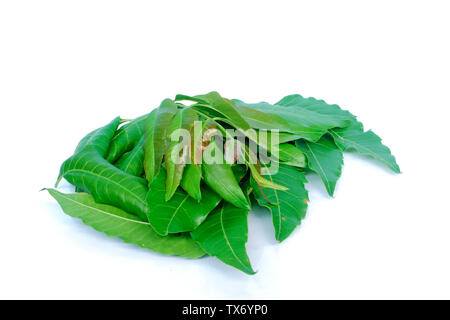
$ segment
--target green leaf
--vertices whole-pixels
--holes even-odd
[[[354,121],[351,126],[344,128],[337,128],[330,130],[330,132],[337,146],[344,151],[351,149],[353,149],[362,154],[373,158],[386,166],[396,173],[400,173],[400,169],[396,161],[389,148],[382,144],[381,139],[371,130],[364,132],[363,126],[360,122]]]
[[[251,209],[249,204],[232,171],[231,165],[227,164],[208,164],[204,163],[202,166],[202,171],[204,180],[207,185],[213,190],[217,193],[225,200],[239,208]]]
[[[289,133],[287,132],[278,132],[278,142],[279,144],[289,142],[294,141],[301,138],[301,135]],[[269,130],[267,133],[267,141],[270,146],[271,144],[271,134],[272,134]]]
[[[190,154],[189,152],[191,145],[191,141],[190,132],[196,120],[198,119],[197,113],[191,108],[187,108],[178,112],[176,116],[174,117],[168,132],[169,137],[180,129],[189,131],[189,137],[182,137],[182,141],[171,141],[167,150],[165,159],[166,169],[167,171],[165,201],[169,201],[178,187],[182,178],[184,168],[189,159]]]
[[[149,117],[146,122],[144,128],[144,168],[148,182],[151,183],[155,175],[158,173],[161,166],[162,160],[168,144],[167,133],[173,118],[178,111],[177,105],[171,99],[165,99],[158,108],[155,114],[155,117]]]
[[[118,168],[120,168],[121,165],[126,161],[128,157],[131,153],[131,151],[129,151],[124,153],[112,164]]]
[[[144,137],[142,136],[139,142],[135,146],[132,150],[126,153],[118,160],[120,162],[115,164],[119,169],[129,174],[134,176],[141,177],[144,170],[143,166],[144,152],[143,145]],[[125,157],[122,159],[124,155]]]
[[[349,125],[351,121],[356,117],[349,112],[341,109],[338,105],[334,104],[331,105],[322,100],[318,100],[314,98],[303,98],[301,95],[295,94],[284,97],[283,99],[276,103],[276,105],[285,106],[294,106],[298,107],[328,116],[345,122]],[[336,127],[341,127],[340,125]]]
[[[301,167],[301,168],[305,167],[306,163],[306,161],[305,156],[303,152],[293,145],[288,143],[286,143],[278,145],[279,158],[283,163],[283,164],[292,166]],[[272,147],[272,153],[274,148],[275,147]]]
[[[381,139],[376,134],[371,131],[364,132],[362,123],[356,121],[356,117],[349,112],[341,109],[338,105],[331,105],[326,103],[322,100],[317,100],[313,98],[304,98],[299,95],[290,95],[278,102],[277,105],[286,106],[295,106],[329,116],[342,120],[351,120],[351,123],[343,128],[333,128],[329,131],[338,147],[344,151],[353,149],[364,155],[372,157],[385,165],[395,172],[401,172],[389,149],[381,143]]]
[[[286,239],[301,222],[306,214],[308,199],[308,193],[303,185],[307,182],[304,173],[293,167],[285,165],[280,165],[279,170],[277,174],[264,176],[275,182],[288,186],[290,190],[284,191],[261,187],[252,178],[251,183],[254,190],[256,200],[260,206],[266,207],[271,211],[273,223],[275,231],[275,238],[280,242]]]
[[[198,201],[202,200],[201,190],[200,185],[201,187],[202,172],[201,165],[188,164],[184,170],[183,176],[180,184],[183,189],[194,199]]]
[[[144,125],[147,119],[151,115],[146,114],[131,121],[119,128],[111,140],[106,158],[111,164],[117,161],[121,155],[133,149],[139,142],[143,135],[144,131]],[[156,113],[155,109],[152,113]]]
[[[63,163],[60,172],[60,176],[65,178],[69,183],[86,191],[92,194],[94,198],[97,202],[116,206],[126,211],[137,215],[145,220],[147,209],[145,198],[148,190],[146,181],[144,179],[130,175],[115,167],[106,160],[95,150],[86,150],[82,152],[74,155]]]
[[[82,139],[76,147],[75,154],[83,151],[88,148],[92,148],[96,150],[103,157],[104,157],[109,147],[110,142],[119,125],[121,120],[120,117],[115,117],[110,123],[91,132]]]
[[[235,164],[233,165],[232,166],[232,170],[235,177],[237,181],[240,181],[246,176],[248,168],[244,165]]]
[[[350,119],[346,120],[336,118],[330,115],[324,114],[304,108],[300,108],[295,106],[291,106],[281,107],[263,102],[254,104],[247,104],[237,100],[238,109],[245,119],[249,122],[252,127],[257,129],[276,130],[283,132],[288,132],[299,136],[304,139],[311,141],[316,141],[331,128],[348,126],[351,122]]]
[[[60,205],[65,213],[70,216],[81,219],[87,225],[110,236],[122,238],[124,242],[135,244],[143,248],[149,249],[153,251],[168,255],[176,255],[188,258],[199,258],[206,254],[199,246],[188,234],[172,235],[164,237],[158,235],[147,222],[141,220],[135,216],[115,207],[103,204],[96,203],[91,195],[85,193],[67,194],[62,193],[54,189],[46,189]]]
[[[204,251],[211,255],[216,257],[223,262],[240,270],[248,274],[255,274],[252,268],[246,250],[245,245],[247,241],[248,235],[247,219],[248,213],[248,209],[237,208],[230,204],[225,203],[208,216],[208,218],[195,231],[191,232],[192,238],[198,242]]]
[[[253,179],[261,186],[274,189],[281,190],[288,190],[288,188],[282,185],[280,185],[274,182],[263,177],[260,172],[260,164],[255,164],[255,161],[250,161],[256,159],[256,155],[246,146],[241,145],[243,152],[244,150],[245,156],[246,164],[250,170]]]
[[[198,227],[204,221],[207,216],[220,202],[221,198],[208,187],[203,188],[203,196],[202,201],[198,202],[180,189],[177,189],[170,201],[165,201],[165,191],[164,182],[166,178],[166,170],[162,168],[152,182],[146,199],[148,206],[148,220],[156,232],[163,236],[169,233],[175,233],[191,231]]]
[[[297,140],[297,145],[306,155],[308,159],[308,167],[319,175],[324,184],[329,195],[333,196],[336,184],[341,174],[341,170],[343,163],[343,156],[342,152],[328,136],[323,136],[319,141],[312,143],[302,140]]]
[[[202,173],[205,183],[225,200],[237,207],[250,210],[251,208],[247,200],[234,175],[231,164],[223,163],[215,163],[208,164],[208,161],[204,161],[202,165]],[[205,153],[215,147],[215,143],[210,143]],[[217,147],[215,152],[219,152]],[[221,156],[224,163],[223,155]]]
[[[214,91],[204,95],[199,95],[192,97],[184,95],[177,95],[175,100],[189,100],[194,101],[199,103],[191,107],[198,108],[202,110],[207,109],[213,111],[213,115],[219,115],[223,117],[228,120],[236,128],[247,130],[251,128],[247,122],[242,116],[239,112],[235,105],[233,101],[225,98],[221,97],[219,93]]]

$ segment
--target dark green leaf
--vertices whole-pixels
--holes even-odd
[[[206,254],[188,234],[172,235],[164,237],[158,235],[147,222],[141,220],[135,216],[115,207],[108,205],[96,203],[91,195],[83,193],[71,194],[65,194],[53,189],[48,189],[48,192],[55,198],[62,208],[65,213],[73,217],[79,218],[87,225],[92,227],[98,231],[103,232],[109,236],[118,237],[122,238],[124,242],[135,244],[143,248],[149,249],[153,251],[168,255],[177,255],[189,258],[198,258]]]
[[[200,245],[208,254],[216,257],[223,262],[236,268],[248,274],[255,274],[252,268],[246,250],[245,245],[247,241],[248,235],[247,219],[248,213],[248,209],[237,208],[230,204],[225,203],[208,216],[208,218],[195,231],[191,232],[192,238],[197,241]]]

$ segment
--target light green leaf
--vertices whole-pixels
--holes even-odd
[[[316,141],[331,128],[338,127],[344,127],[349,125],[351,121],[335,118],[332,116],[303,108],[292,106],[281,107],[263,102],[254,104],[248,104],[235,100],[240,112],[253,128],[260,129],[272,130],[276,129],[282,132],[287,132],[301,136],[301,138],[311,141]]]
[[[140,140],[131,151],[127,152],[123,156],[119,158],[118,163],[115,164],[119,169],[131,175],[141,177],[144,171],[143,164],[144,154],[143,145],[144,137],[142,136]]]
[[[297,140],[297,146],[307,155],[308,161],[308,167],[319,175],[324,184],[329,195],[333,196],[336,184],[341,174],[341,170],[343,163],[343,156],[342,152],[328,136],[323,136],[319,141],[312,143],[302,140]]]
[[[308,199],[308,193],[303,185],[307,182],[304,173],[293,167],[285,165],[280,165],[279,170],[277,174],[264,176],[268,179],[280,184],[288,186],[289,190],[284,191],[261,187],[252,179],[251,184],[253,188],[256,200],[260,206],[266,207],[271,211],[273,223],[275,231],[275,238],[280,242],[286,239],[301,222],[306,214]]]
[[[205,183],[225,200],[237,207],[251,210],[250,205],[247,200],[234,175],[231,164],[223,163],[214,163],[209,164],[205,160],[202,165],[202,175]],[[210,143],[205,152],[206,153],[215,147],[215,143]],[[223,155],[221,156],[224,163]]]
[[[295,94],[284,97],[283,99],[276,103],[276,105],[285,106],[294,106],[298,107],[328,116],[343,121],[349,125],[351,121],[356,117],[349,112],[341,109],[338,105],[334,104],[331,105],[322,100],[318,100],[314,98],[303,98],[301,95]],[[341,126],[335,126],[338,127],[343,127]]]
[[[94,198],[97,202],[116,206],[126,211],[137,215],[145,219],[147,210],[145,199],[148,190],[146,181],[144,179],[130,175],[115,167],[106,160],[95,150],[86,150],[82,152],[74,155],[63,163],[60,172],[60,176],[65,178],[69,183],[86,191],[92,194]]]
[[[121,155],[133,149],[139,142],[143,135],[144,131],[144,126],[147,118],[151,115],[147,114],[133,120],[122,126],[118,129],[111,140],[106,158],[111,164],[117,161]],[[155,109],[152,113],[156,113]]]
[[[116,131],[120,123],[120,117],[117,117],[108,124],[93,131],[87,135],[80,141],[75,150],[75,154],[81,152],[87,148],[91,148],[95,150],[103,157],[105,156],[109,147],[111,139]]]
[[[154,117],[150,116],[147,120],[144,126],[144,168],[148,182],[151,183],[155,175],[159,172],[164,154],[165,154],[168,144],[167,133],[173,118],[178,111],[177,105],[171,99],[165,99],[158,108]]]
[[[202,200],[201,190],[200,185],[201,187],[202,172],[201,165],[188,164],[185,169],[183,175],[181,182],[181,187],[194,199],[198,201]]]
[[[230,121],[235,128],[238,128],[243,130],[247,130],[251,128],[247,122],[242,116],[236,107],[233,101],[225,98],[221,97],[219,93],[214,91],[204,95],[199,95],[192,97],[184,95],[177,95],[175,100],[189,100],[198,102],[198,104],[193,105],[192,108],[197,108],[201,110],[208,109],[212,112],[211,117],[220,116]]]
[[[288,188],[282,185],[280,185],[274,182],[263,177],[260,172],[260,164],[255,164],[255,161],[251,161],[255,159],[256,159],[256,155],[248,148],[248,146],[241,145],[242,149],[245,154],[246,164],[250,170],[253,179],[261,186],[274,189],[281,190],[288,190]]]
[[[204,221],[207,216],[219,203],[222,199],[208,187],[203,188],[203,197],[200,203],[181,190],[177,189],[170,201],[165,201],[165,191],[164,182],[166,178],[166,170],[162,168],[150,185],[150,189],[147,196],[148,212],[148,220],[157,233],[164,236],[170,233],[175,233],[191,231],[198,227]]]
[[[204,251],[211,255],[216,257],[223,262],[240,270],[248,274],[254,274],[250,261],[247,254],[245,246],[248,236],[248,230],[247,223],[248,209],[237,208],[230,204],[225,203],[208,216],[208,218],[195,231],[191,232],[192,238],[198,242]]]
[[[338,105],[331,105],[326,103],[322,100],[317,100],[313,98],[304,98],[299,95],[290,95],[278,102],[277,105],[286,106],[290,107],[295,106],[329,116],[342,120],[351,120],[348,126],[335,126],[340,128],[333,128],[329,130],[339,148],[344,151],[353,149],[364,155],[372,157],[385,165],[395,172],[401,172],[389,149],[381,143],[381,139],[376,134],[371,131],[364,132],[362,124],[356,120],[356,117],[349,112],[341,109]]]
[[[182,141],[171,141],[167,149],[165,158],[166,172],[167,170],[165,200],[167,201],[171,199],[178,187],[182,178],[184,168],[189,159],[190,154],[189,152],[191,145],[191,141],[190,132],[196,120],[198,119],[197,113],[191,108],[185,108],[187,109],[180,110],[173,119],[168,132],[169,137],[180,129],[189,131],[189,137],[182,136]]]
[[[124,242],[135,244],[143,248],[149,249],[153,251],[168,255],[176,255],[188,258],[199,258],[206,254],[199,246],[188,234],[172,235],[164,237],[158,235],[147,222],[141,220],[135,216],[115,207],[108,205],[96,203],[91,195],[85,193],[67,194],[62,193],[54,189],[48,189],[48,192],[55,198],[62,208],[64,212],[70,216],[81,219],[84,223],[109,236],[122,238]]]
[[[344,128],[337,128],[330,130],[330,132],[337,146],[344,151],[353,149],[362,154],[373,158],[386,166],[396,173],[400,173],[400,169],[396,162],[395,158],[391,153],[388,147],[382,144],[381,139],[373,132],[371,130],[364,132],[362,124],[360,122],[354,121],[351,126]]]
[[[301,135],[289,133],[287,132],[278,132],[278,142],[279,144],[289,142],[294,141],[301,138]],[[268,131],[267,134],[267,140],[269,147],[271,144],[271,131]]]
[[[305,156],[303,152],[293,145],[288,143],[283,143],[285,144],[281,144],[278,146],[279,158],[283,164],[292,166],[301,167],[301,168],[305,167],[306,163],[306,161]],[[272,147],[272,153],[273,151],[275,147]]]
[[[120,117],[117,117],[110,122],[110,123],[91,132],[82,139],[78,144],[74,153],[74,155],[78,154],[84,151],[93,151],[99,154],[103,158],[107,152],[112,138],[117,128],[121,122]],[[60,171],[55,184],[55,188],[58,186],[62,178],[62,168],[61,166]],[[84,190],[80,186],[76,186],[76,192]],[[68,160],[67,160],[62,164],[64,165]]]

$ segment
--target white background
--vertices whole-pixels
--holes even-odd
[[[0,298],[293,298],[450,298],[450,229],[448,153],[450,93],[450,10],[448,1],[181,1],[1,1],[0,3],[0,72],[1,144]],[[53,185],[61,162],[71,154],[81,136],[119,116],[130,118],[143,114],[158,106],[161,100],[179,93],[201,94],[215,89],[226,97],[252,102],[262,101],[275,102],[284,95],[298,93],[336,103],[358,115],[368,129],[373,129],[394,152],[403,173],[396,175],[374,162],[353,154],[346,154],[344,170],[333,199],[328,197],[317,177],[309,176],[310,204],[307,217],[299,228],[283,243],[275,243],[269,213],[263,210],[250,214],[248,251],[257,275],[248,276],[212,258],[193,260],[162,256],[106,236],[65,215],[47,193],[38,190]]]

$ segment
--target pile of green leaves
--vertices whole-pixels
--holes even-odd
[[[56,185],[63,178],[76,187],[76,193],[67,194],[54,189],[46,189],[58,202],[65,213],[106,234],[160,253],[191,258],[198,258],[208,254],[248,274],[254,273],[245,249],[248,231],[247,218],[252,205],[267,207],[272,215],[275,237],[280,242],[289,236],[305,216],[308,204],[305,173],[314,172],[320,176],[329,195],[332,196],[343,165],[343,152],[351,149],[377,160],[395,172],[401,171],[390,151],[372,131],[364,131],[363,126],[351,113],[321,100],[294,95],[286,96],[274,105],[264,102],[253,104],[223,98],[216,91],[205,95],[193,96],[178,95],[174,100],[166,99],[152,112],[130,121],[117,118],[86,135],[79,143],[73,155],[62,164]],[[226,135],[226,129],[234,128],[241,132],[249,129],[262,130],[279,130],[279,143],[275,145],[265,144],[250,136],[245,137],[270,152],[278,150],[278,173],[262,175],[263,161],[251,162],[248,145],[239,143],[241,163],[206,164],[195,161],[173,162],[169,154],[180,152],[178,144],[169,139],[172,133],[181,128],[191,131],[214,128],[228,139],[237,139]],[[186,156],[190,160],[202,156],[217,141],[212,137],[190,142],[192,149]],[[200,121],[201,125],[194,128],[194,121]]]

